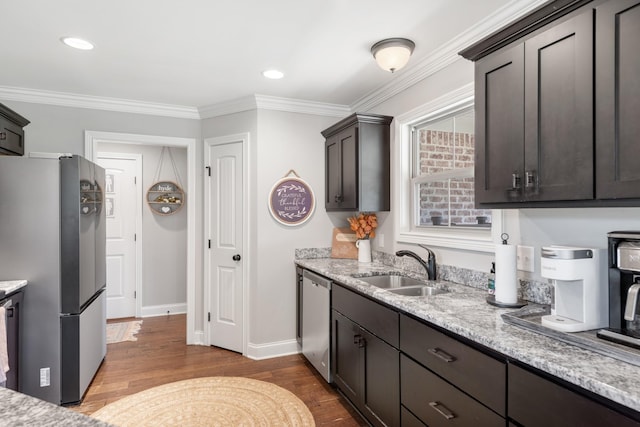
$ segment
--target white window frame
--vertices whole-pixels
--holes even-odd
[[[416,211],[418,207],[414,205],[412,187],[416,185],[412,176],[412,129],[414,125],[427,120],[434,120],[451,114],[457,111],[474,106],[474,84],[469,84],[395,118],[394,123],[395,158],[394,164],[395,192],[394,204],[395,218],[395,239],[397,243],[423,244],[432,246],[481,252],[493,253],[495,249],[494,241],[498,241],[498,236],[502,233],[503,214],[501,210],[492,210],[492,225],[490,229],[484,228],[462,227],[414,227]]]

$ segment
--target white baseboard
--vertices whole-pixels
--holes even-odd
[[[154,317],[166,315],[183,314],[187,313],[187,303],[179,303],[177,304],[168,304],[164,305],[148,306],[142,307],[141,312],[141,317]]]
[[[193,334],[193,342],[189,342],[186,344],[195,345],[202,345],[202,346],[206,345],[204,339],[204,331],[202,330],[195,330]]]
[[[249,343],[247,347],[247,353],[245,356],[251,359],[258,360],[295,354],[299,353],[300,351],[297,341],[294,339],[290,340],[261,344],[257,344]]]

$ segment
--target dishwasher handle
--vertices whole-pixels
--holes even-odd
[[[330,290],[332,281],[331,280],[305,269],[304,271],[303,269],[303,277],[309,279],[314,285],[321,286]]]

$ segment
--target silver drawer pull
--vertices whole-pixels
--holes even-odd
[[[447,408],[439,402],[435,401],[436,402],[429,402],[429,405],[435,410],[448,420],[454,419],[457,416],[453,413]]]
[[[427,350],[430,354],[431,354],[448,363],[454,362],[457,359],[442,350],[438,348],[431,348]]]

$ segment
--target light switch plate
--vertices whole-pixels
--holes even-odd
[[[517,270],[529,272],[534,272],[534,247],[525,246],[517,245]]]

